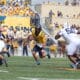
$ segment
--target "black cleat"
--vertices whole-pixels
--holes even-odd
[[[40,63],[37,63],[37,65],[40,65]]]
[[[47,54],[49,60],[51,57],[48,53],[48,56]]]
[[[0,65],[4,64],[3,63],[1,58],[0,61]]]

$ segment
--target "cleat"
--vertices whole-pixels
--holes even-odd
[[[36,61],[37,65],[40,65],[40,62],[38,61]]]
[[[3,63],[1,58],[0,63],[1,66]]]
[[[76,69],[77,69],[77,66],[74,64],[70,64],[71,68]]]
[[[48,53],[48,56],[47,54],[49,60],[51,57]]]
[[[40,65],[40,63],[37,63],[37,65]]]
[[[80,63],[77,64],[77,69],[80,69]]]

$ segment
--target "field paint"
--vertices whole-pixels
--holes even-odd
[[[0,72],[8,73],[8,71],[4,70],[0,70]]]
[[[59,79],[55,79],[43,78],[32,78],[22,77],[18,77],[19,79],[26,80],[57,80]],[[62,80],[62,79],[61,78],[61,80]]]
[[[19,79],[28,80],[39,80],[39,78],[32,78],[22,77],[18,77]]]
[[[19,79],[26,80],[80,80],[80,79],[55,79],[43,78],[32,78],[22,77],[18,77]]]
[[[63,70],[74,71],[80,71],[80,69],[76,69],[70,68],[56,68],[59,69]]]

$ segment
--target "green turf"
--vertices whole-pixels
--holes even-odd
[[[41,65],[36,65],[35,61],[34,61],[33,57],[12,57],[8,58],[8,65],[10,66],[6,67],[4,65],[0,67],[0,80],[32,80],[30,79],[26,79],[28,78],[44,78],[40,80],[53,79],[75,79],[75,80],[80,78],[80,70],[66,70],[63,68],[70,68],[69,63],[70,65],[70,63],[67,58],[53,58],[49,59],[45,58],[44,59],[40,59]],[[4,72],[7,71],[9,72]],[[40,79],[36,79],[38,80]]]

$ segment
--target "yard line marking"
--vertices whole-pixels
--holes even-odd
[[[32,78],[22,77],[18,77],[19,79],[28,80],[39,80],[39,78]]]
[[[55,79],[43,78],[32,78],[22,77],[18,77],[19,79],[26,80],[55,80]],[[56,80],[58,80],[57,78]],[[62,80],[62,79],[61,78],[61,80]]]
[[[80,79],[55,79],[43,78],[33,78],[21,77],[16,77],[23,80],[80,80]]]
[[[8,73],[8,71],[4,70],[0,70],[0,72]]]

